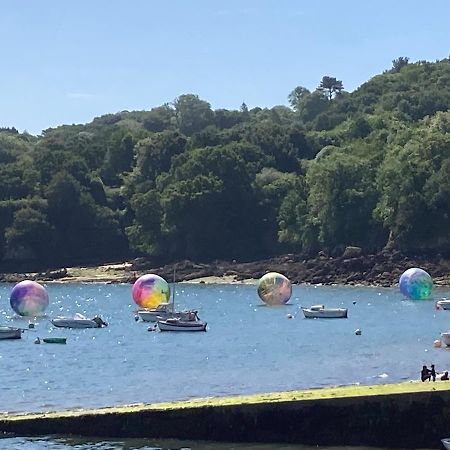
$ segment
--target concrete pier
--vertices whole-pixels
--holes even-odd
[[[0,432],[11,432],[21,436],[57,434],[70,434],[105,437],[139,437],[238,442],[253,442],[294,443],[309,445],[347,445],[380,447],[441,449],[440,438],[450,437],[450,382],[441,382],[430,383],[412,382],[388,385],[364,386],[352,386],[222,398],[213,398],[157,404],[142,404],[117,407],[16,415],[0,414]]]

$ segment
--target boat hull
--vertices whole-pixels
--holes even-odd
[[[449,346],[450,346],[450,332],[444,332],[442,333],[441,334],[441,341],[444,345]]]
[[[55,327],[66,328],[84,329],[87,328],[98,328],[98,324],[94,321],[89,319],[65,319],[62,318],[58,319],[52,319],[51,322]]]
[[[446,448],[444,449],[450,450],[450,438],[445,438],[447,439],[441,439],[441,441],[443,445]]]
[[[187,321],[195,320],[195,315],[190,312],[177,312],[151,311],[141,310],[137,312],[140,319],[146,322],[156,322],[162,320],[166,320],[172,318],[176,318]]]
[[[436,302],[436,307],[440,309],[446,310],[450,310],[450,300],[446,300],[448,299],[444,300],[440,300]]]
[[[348,318],[348,310],[343,308],[332,309],[310,310],[312,309],[302,308],[303,313],[305,318],[325,318],[329,319],[334,318]]]
[[[66,338],[60,338],[57,337],[53,338],[43,338],[43,342],[45,343],[60,344],[66,344]]]
[[[11,339],[19,339],[22,337],[22,333],[21,329],[10,327],[0,327],[0,340]]]
[[[159,320],[157,323],[160,331],[168,331],[185,332],[206,331],[207,323],[202,321],[163,321]]]

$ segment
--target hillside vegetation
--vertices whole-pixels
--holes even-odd
[[[40,266],[57,266],[82,261],[96,262],[141,255],[167,261],[185,258],[200,261],[219,259],[251,260],[288,252],[312,255],[320,251],[341,255],[345,246],[360,246],[366,252],[395,249],[407,254],[450,254],[450,60],[409,63],[407,58],[397,58],[390,70],[373,78],[351,93],[344,91],[344,81],[325,75],[314,93],[298,85],[288,96],[291,107],[282,106],[248,109],[244,103],[239,110],[211,109],[209,103],[192,94],[182,95],[170,103],[145,111],[122,112],[99,117],[84,125],[69,125],[48,129],[37,137],[11,129],[0,129],[0,265],[11,267],[24,262]]]

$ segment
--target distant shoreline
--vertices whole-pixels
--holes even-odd
[[[254,283],[267,272],[276,272],[284,274],[293,284],[356,285],[391,287],[397,285],[400,275],[410,267],[420,267],[428,272],[437,286],[450,286],[450,261],[440,256],[430,257],[407,257],[398,252],[382,252],[377,254],[365,255],[356,250],[338,257],[332,257],[321,253],[316,258],[304,259],[301,255],[289,254],[252,262],[220,261],[205,263],[198,263],[186,260],[157,267],[153,262],[140,258],[130,261],[125,261],[93,266],[68,267],[44,272],[12,273],[0,273],[0,282],[17,282],[27,279],[31,279],[41,282],[76,283],[132,283],[140,276],[147,273],[156,273],[172,283],[175,271],[175,282],[215,284],[249,284]]]

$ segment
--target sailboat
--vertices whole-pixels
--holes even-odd
[[[199,319],[197,311],[191,310],[180,312],[175,312],[175,266],[174,268],[172,295],[172,311],[171,316],[164,318],[159,318],[156,323],[160,331],[206,331],[207,323]]]

